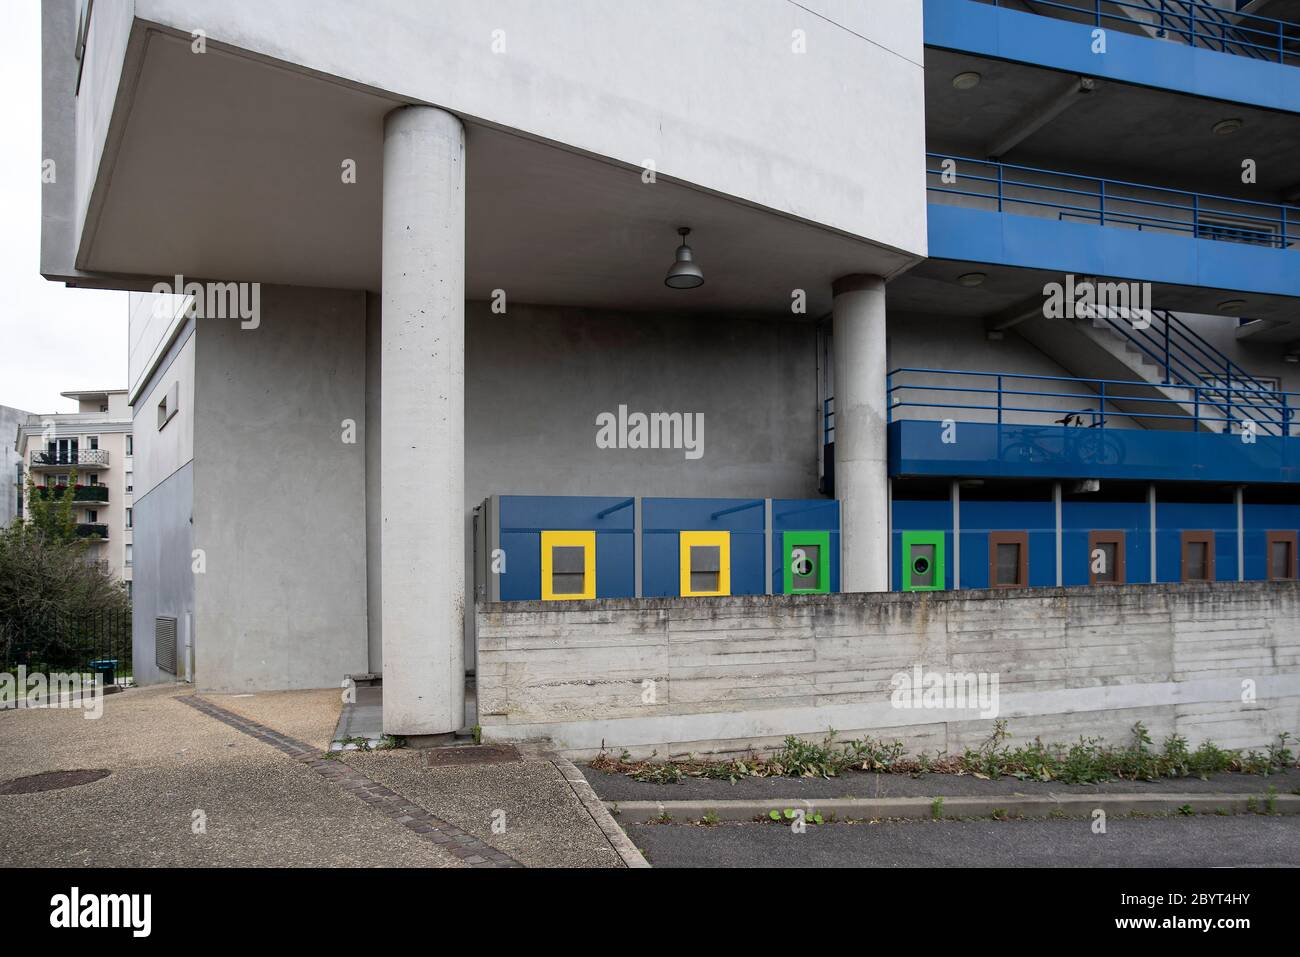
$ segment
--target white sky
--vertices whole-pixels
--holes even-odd
[[[0,117],[0,404],[38,413],[75,411],[75,404],[59,395],[64,390],[126,388],[128,341],[128,293],[74,289],[43,279],[39,272],[41,173],[40,3],[36,0],[0,0]]]

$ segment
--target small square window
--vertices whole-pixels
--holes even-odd
[[[1215,581],[1214,531],[1184,531],[1181,537],[1181,581]]]
[[[1291,580],[1297,578],[1297,534],[1293,532],[1268,532],[1267,540],[1268,579],[1273,580]]]
[[[679,534],[680,592],[683,596],[721,596],[730,594],[730,532],[702,532],[684,531]]]
[[[1028,535],[1024,532],[991,532],[989,538],[989,585],[993,588],[1007,588],[1028,587]]]
[[[541,536],[541,596],[543,600],[567,600],[596,598],[595,531],[542,531]]]
[[[1089,534],[1087,558],[1090,584],[1117,584],[1126,582],[1125,553],[1125,533],[1121,531],[1096,531]]]

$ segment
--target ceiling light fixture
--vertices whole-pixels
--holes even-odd
[[[981,272],[972,272],[958,276],[957,282],[963,287],[972,288],[980,286],[986,281],[986,274]]]
[[[689,227],[679,227],[677,231],[683,240],[676,250],[674,263],[667,272],[664,281],[666,286],[677,289],[688,289],[700,286],[704,281],[702,270],[693,260],[693,252],[685,240],[691,231]]]
[[[968,90],[978,86],[982,78],[980,73],[971,71],[956,74],[952,79],[952,86],[958,90]]]
[[[1218,309],[1222,312],[1230,315],[1234,315],[1241,312],[1247,305],[1246,301],[1242,299],[1231,299],[1218,303]]]
[[[1226,118],[1214,124],[1212,131],[1214,134],[1220,136],[1229,135],[1239,130],[1244,124],[1240,118]]]

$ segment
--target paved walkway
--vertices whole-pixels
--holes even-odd
[[[194,695],[186,684],[137,689],[107,698],[102,719],[86,721],[79,710],[22,710],[0,713],[0,782],[45,771],[105,768],[109,776],[81,786],[33,794],[0,795],[0,866],[70,865],[179,866],[644,866],[643,860],[570,764],[537,752],[505,764],[425,767],[427,751],[350,751],[326,758],[342,703],[339,689],[250,695]]]

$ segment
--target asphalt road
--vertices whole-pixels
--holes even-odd
[[[928,821],[808,826],[803,833],[794,833],[788,825],[749,823],[706,826],[645,824],[624,825],[628,834],[654,867],[988,867],[1300,867],[1300,817],[1250,815],[1201,817],[1109,818],[1106,834],[1093,834],[1090,820]]]

